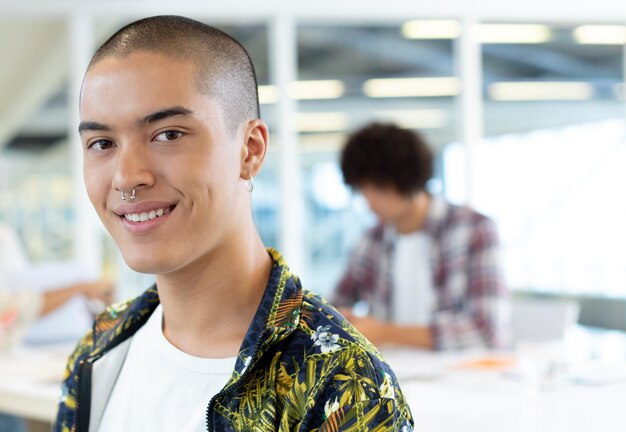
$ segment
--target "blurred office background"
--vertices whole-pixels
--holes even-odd
[[[364,200],[344,187],[338,165],[339,150],[349,132],[371,120],[391,121],[424,134],[436,153],[436,175],[430,187],[456,203],[469,203],[495,219],[500,229],[507,281],[516,292],[573,298],[582,303],[581,318],[592,324],[626,329],[626,168],[625,78],[626,12],[621,1],[595,1],[593,10],[582,10],[565,1],[513,3],[509,2],[407,1],[230,2],[184,1],[176,3],[153,1],[25,1],[0,3],[0,220],[19,230],[32,262],[73,260],[96,273],[102,272],[120,281],[120,297],[137,294],[150,280],[127,269],[88,203],[83,187],[80,148],[76,132],[78,87],[91,53],[114,29],[141,16],[168,13],[182,14],[218,26],[239,39],[252,55],[259,78],[262,115],[272,131],[270,151],[253,193],[255,220],[266,244],[280,248],[308,288],[323,294],[331,291],[362,231],[375,222]]]

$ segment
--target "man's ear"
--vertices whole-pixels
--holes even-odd
[[[257,175],[260,170],[264,160],[269,142],[269,134],[267,126],[263,121],[258,119],[248,121],[245,127],[243,138],[244,138],[244,145],[242,146],[241,169],[240,178],[247,180]]]

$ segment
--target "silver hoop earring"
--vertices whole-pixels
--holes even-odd
[[[252,193],[254,189],[254,184],[252,175],[249,176],[251,177],[247,180],[246,181],[246,188],[249,193]]]
[[[120,191],[121,193],[121,199],[125,201],[127,199],[126,195],[124,191]]]

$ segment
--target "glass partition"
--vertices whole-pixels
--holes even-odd
[[[67,122],[64,109],[67,97],[66,75],[68,62],[67,34],[64,21],[60,19],[22,19],[0,20],[4,34],[10,34],[11,43],[0,43],[0,53],[5,61],[0,62],[0,188],[0,221],[16,230],[22,240],[29,259],[36,262],[54,259],[66,259],[72,257],[74,211],[73,212],[71,167],[67,142]]]
[[[626,253],[626,202],[619,192],[626,179],[623,167],[626,163],[623,88],[623,69],[624,29],[621,38],[607,39],[613,26],[558,26],[541,24],[523,25],[481,24],[484,94],[485,138],[474,147],[472,176],[476,206],[497,220],[503,242],[506,273],[512,288],[574,294],[626,295],[626,266],[621,258]],[[464,162],[464,148],[457,144],[446,152],[445,174],[452,199],[463,180],[455,174]]]
[[[300,149],[306,207],[304,248],[306,263],[303,279],[307,287],[324,294],[331,292],[345,267],[349,254],[364,231],[376,223],[363,198],[344,187],[339,164],[340,151],[349,133],[372,121],[393,122],[405,128],[418,130],[424,135],[436,154],[456,137],[454,108],[455,98],[460,93],[460,83],[454,72],[452,40],[425,35],[418,38],[408,38],[402,23],[381,25],[359,26],[300,25],[298,31],[299,82],[294,91],[299,100],[298,126],[300,133]],[[440,182],[435,182],[434,187],[440,189]]]

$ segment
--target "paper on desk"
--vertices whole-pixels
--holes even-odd
[[[397,377],[401,382],[412,381],[430,381],[440,379],[444,377],[448,370],[446,363],[431,352],[410,349],[392,348],[388,348],[382,351],[385,360],[391,367]]]
[[[400,382],[411,381],[429,381],[441,379],[446,375],[446,370],[444,367],[431,365],[432,366],[419,365],[407,366],[391,367]]]
[[[56,346],[52,349],[32,348],[20,348],[14,352],[0,356],[0,378],[4,383],[11,382],[16,382],[33,381],[41,383],[59,384],[62,380],[64,373],[66,361],[74,346],[67,345],[62,346]]]
[[[452,367],[459,369],[491,370],[506,370],[516,365],[516,358],[511,355],[486,355],[480,357],[462,361]]]
[[[519,394],[504,394],[499,387],[491,382],[473,381],[469,384],[462,381],[458,382],[451,378],[441,384],[433,384],[426,387],[412,387],[410,383],[406,385],[400,380],[405,397],[410,401],[412,411],[416,418],[419,418],[421,412],[427,413],[433,417],[475,419],[477,418],[488,419],[500,413],[514,410],[519,404]]]
[[[603,385],[626,381],[626,363],[617,363],[609,364],[599,361],[588,362],[574,366],[570,366],[567,376],[568,381],[575,384],[586,385]]]
[[[62,287],[67,285],[97,278],[97,274],[87,269],[79,263],[71,261],[66,261],[62,262],[52,262],[40,264],[31,264],[25,268],[21,268],[16,271],[4,271],[3,280],[7,289],[20,289],[42,291],[46,291]]]

